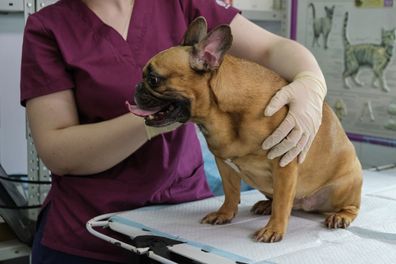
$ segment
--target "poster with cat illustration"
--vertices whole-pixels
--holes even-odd
[[[327,101],[333,108],[344,128],[352,138],[373,138],[381,144],[396,146],[396,7],[393,0],[360,1],[352,0],[299,0],[296,10],[296,21],[295,25],[296,39],[306,47],[314,54],[320,65],[326,78],[328,89]]]

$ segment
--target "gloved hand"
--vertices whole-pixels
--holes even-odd
[[[279,126],[263,143],[262,148],[266,150],[271,149],[266,156],[270,159],[282,156],[280,162],[280,166],[284,167],[296,157],[298,156],[298,162],[302,164],[317,132],[321,123],[323,102],[327,91],[325,80],[320,76],[309,71],[305,71],[298,74],[290,84],[284,87],[275,94],[266,108],[265,113],[266,116],[271,116],[285,105],[289,105],[289,111],[283,122]]]
[[[165,133],[170,132],[174,130],[182,125],[182,123],[177,122],[167,126],[161,127],[153,127],[145,125],[147,137],[148,139],[149,140],[158,135]]]

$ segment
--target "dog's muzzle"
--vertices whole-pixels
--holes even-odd
[[[163,105],[163,101],[159,99],[154,96],[150,91],[150,90],[145,87],[144,83],[141,82],[136,85],[136,90],[134,98],[135,103],[140,107],[149,109],[157,107]]]

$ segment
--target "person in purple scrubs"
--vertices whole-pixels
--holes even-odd
[[[243,17],[237,10],[221,1],[205,0],[62,0],[28,17],[24,34],[21,73],[21,104],[25,107],[34,142],[40,157],[52,173],[52,186],[40,215],[32,252],[32,263],[140,263],[138,257],[89,234],[85,228],[86,222],[93,217],[106,213],[127,210],[152,204],[185,202],[212,196],[205,178],[201,151],[194,124],[188,123],[177,128],[147,129],[142,118],[129,114],[124,102],[132,98],[136,85],[141,79],[142,69],[150,57],[165,49],[180,43],[189,23],[198,16],[204,16],[208,23],[209,30],[220,24],[230,24],[234,38],[230,54],[255,61],[278,72],[292,82],[276,95],[263,114],[270,115],[286,104],[289,104],[289,114],[281,125],[263,144],[263,148],[270,149],[269,158],[283,156],[280,160],[282,167],[297,156],[301,163],[321,122],[321,110],[326,90],[323,75],[315,59],[309,51],[298,43],[275,35],[257,26]]]

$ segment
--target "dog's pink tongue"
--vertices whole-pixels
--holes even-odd
[[[140,109],[137,105],[133,105],[126,101],[125,103],[128,108],[129,111],[134,114],[138,116],[144,117],[148,116],[152,114],[154,114],[161,110],[160,108],[156,108],[151,110],[146,110]]]

